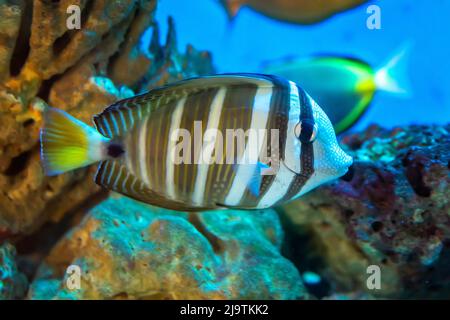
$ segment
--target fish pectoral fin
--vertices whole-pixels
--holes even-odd
[[[250,192],[254,197],[258,197],[260,193],[260,189],[262,180],[262,176],[263,170],[267,170],[268,166],[259,162],[258,162],[256,166],[256,168],[252,175],[250,180],[248,186]]]
[[[262,175],[269,174],[270,172],[270,167],[266,164],[258,161],[256,164],[245,164],[240,166],[247,166],[248,170],[252,170],[252,172],[248,185],[248,189],[250,192],[254,197],[258,197],[260,194],[260,189],[262,181]],[[232,170],[237,171],[237,166],[234,166]]]

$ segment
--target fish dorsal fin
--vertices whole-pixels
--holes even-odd
[[[152,90],[146,93],[118,101],[108,107],[101,113],[97,115],[93,119],[97,129],[101,134],[109,138],[119,137],[122,136],[134,126],[137,121],[147,116],[156,110],[167,105],[176,100],[196,92],[200,93],[206,90],[223,86],[242,85],[248,84],[269,85],[272,78],[271,76],[259,74],[224,74],[219,75],[191,78],[161,87]]]
[[[153,191],[147,185],[128,170],[125,165],[116,160],[107,160],[101,162],[98,169],[95,179],[95,181],[98,185],[125,195],[136,200],[150,204],[174,210],[185,211],[190,210],[183,203],[171,200],[167,200],[164,196]]]
[[[93,120],[98,131],[103,135],[109,138],[121,136],[133,127],[137,120],[141,119],[147,116],[151,109],[147,104],[152,102],[150,93],[146,93],[134,97],[121,100],[116,102],[108,107],[99,114],[94,116]]]
[[[146,117],[151,113],[158,109],[167,105],[171,102],[184,96],[192,92],[192,90],[187,90],[181,87],[175,86],[167,86],[161,88],[155,89],[140,95],[118,101],[108,107],[101,113],[95,116],[94,117],[94,122],[98,131],[103,135],[109,138],[119,137],[122,136],[134,126],[136,122]]]
[[[372,68],[369,63],[359,58],[350,55],[340,54],[322,53],[318,53],[320,54],[315,54],[312,58],[312,59],[321,60],[346,60],[362,66],[365,68],[372,69]]]

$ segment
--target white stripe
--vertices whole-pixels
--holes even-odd
[[[131,174],[127,172],[127,174],[122,184],[122,191],[126,192],[128,191],[125,186],[128,179],[130,175]]]
[[[136,134],[136,131],[134,130],[130,131],[132,132],[128,132],[126,136],[124,142],[125,140],[126,151],[125,156],[126,166],[129,172],[133,175],[135,175],[135,169],[133,165],[132,158],[132,156],[129,150],[131,150],[132,149],[128,147],[132,145],[133,141],[132,136],[133,138],[133,133]],[[138,152],[139,154],[139,151],[135,151]],[[133,155],[136,156],[138,155]]]
[[[123,125],[123,128],[121,128],[125,131],[127,130],[127,126],[126,121],[123,114],[121,110],[117,111],[119,112],[119,114],[121,121]]]
[[[179,100],[172,114],[169,132],[167,152],[166,155],[166,176],[167,194],[170,199],[174,199],[175,195],[174,168],[175,164],[174,162],[176,141],[171,139],[171,135],[179,129],[182,117],[185,102],[188,97],[184,97],[180,100]]]
[[[115,169],[116,163],[115,165],[115,161],[113,161],[109,162],[107,162],[109,168],[107,169],[111,171],[110,172],[107,180],[107,184],[109,185],[111,181],[112,175]],[[112,167],[111,169],[109,166],[109,164],[111,163]]]
[[[95,121],[96,129],[104,136],[106,136],[106,132],[104,127],[101,121]],[[98,120],[96,117],[95,120]]]
[[[298,124],[300,117],[300,105],[298,89],[297,85],[293,82],[290,81],[290,96],[289,119],[286,138],[286,141],[283,164],[281,164],[278,172],[270,187],[259,202],[257,206],[259,208],[265,208],[274,205],[277,201],[281,200],[288,191],[290,185],[295,176],[294,172],[300,173],[300,157],[301,145],[294,132],[295,125]]]
[[[141,125],[139,131],[139,140],[138,138],[139,144],[139,148],[137,152],[139,157],[140,177],[147,186],[150,186],[150,182],[148,174],[147,165],[147,136],[149,117],[147,117],[143,122],[142,120]]]
[[[203,201],[206,183],[208,170],[210,166],[209,165],[214,148],[208,148],[204,153],[203,147],[207,142],[204,135],[202,144],[201,157],[200,164],[197,165],[197,174],[195,184],[195,189],[193,193],[192,200],[194,204],[200,205]],[[213,129],[218,129],[221,114],[226,94],[226,87],[221,87],[215,96],[210,107],[210,113],[209,111],[207,126],[205,131]]]
[[[109,124],[105,116],[103,119],[103,122],[107,130],[107,133],[109,137],[112,137],[113,135]]]
[[[128,110],[128,115],[130,122],[130,126],[131,128],[134,124],[133,114],[132,111],[128,105],[126,105],[126,109]]]
[[[295,130],[295,126],[299,123],[301,106],[300,108],[299,94],[298,89],[296,84],[290,81],[290,98],[289,119],[287,131],[285,151],[284,154],[284,161],[287,167],[296,173],[300,173],[301,170],[300,165],[300,160],[301,144],[299,140],[295,135],[294,130]]]
[[[257,208],[265,208],[273,206],[277,201],[281,200],[288,191],[291,184],[296,175],[293,172],[286,168],[286,166],[281,163],[274,180],[271,185],[257,205]]]
[[[107,161],[104,166],[103,169],[101,177],[101,184],[105,186],[106,185],[105,181],[106,177],[106,174],[105,173],[109,165],[109,162]]]
[[[135,188],[135,186],[137,182],[138,181],[136,177],[133,177],[133,181],[130,187],[130,191],[134,194],[138,193],[137,192]]]
[[[119,132],[119,127],[116,119],[114,115],[115,114],[111,112],[110,115],[110,116],[112,120],[115,131],[116,132],[114,132],[116,136]]]
[[[255,96],[253,107],[250,129],[256,130],[265,129],[267,124],[271,99],[273,92],[273,86],[267,86],[267,83],[259,86]],[[227,205],[233,206],[239,204],[254,173],[255,166],[243,165],[242,164],[237,166],[237,171],[229,192],[224,202]],[[244,163],[246,154],[247,156],[253,147],[255,149],[255,144],[250,141],[249,139],[244,153],[238,163]],[[259,155],[264,142],[263,139],[258,139],[258,143],[257,150]]]
[[[119,180],[122,175],[122,170],[123,172],[122,168],[119,168],[119,174],[117,175],[112,188],[114,190],[118,190],[117,187],[118,180]]]

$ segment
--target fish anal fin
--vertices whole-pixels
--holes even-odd
[[[116,160],[107,160],[101,162],[98,168],[95,180],[97,184],[107,189],[112,190],[138,200],[145,202],[146,195],[145,190],[147,188],[145,184],[132,174],[123,164]]]
[[[196,211],[205,210],[211,208],[194,208],[187,205],[182,202],[168,199],[163,195],[151,190],[144,182],[129,171],[123,164],[116,160],[107,160],[100,163],[95,179],[96,184],[129,197],[136,200],[152,205],[178,211]]]
[[[252,206],[247,207],[238,205],[234,206],[228,205],[221,203],[216,203],[216,206],[220,208],[226,209],[237,210],[243,210],[254,211],[255,209],[255,207],[250,207]]]
[[[145,107],[145,96],[136,96],[136,97],[125,99],[117,102],[108,107],[101,113],[97,115],[93,118],[97,130],[103,135],[109,138],[119,137],[122,136],[133,127],[138,120],[146,116],[149,112],[149,108]]]

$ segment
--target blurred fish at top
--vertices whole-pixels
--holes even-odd
[[[299,24],[311,24],[319,22],[326,19],[339,12],[353,8],[368,1],[369,0],[220,0],[222,4],[225,8],[230,18],[235,17],[241,8],[246,6],[260,13],[272,18],[287,22]]]
[[[305,58],[291,58],[266,63],[262,68],[264,73],[273,74],[291,79],[303,87],[318,103],[328,115],[337,134],[348,129],[355,124],[368,108],[372,101],[374,96],[377,91],[389,92],[397,96],[407,97],[411,94],[407,69],[408,65],[408,56],[411,49],[411,43],[406,43],[381,68],[374,68],[364,61],[354,58],[335,55],[322,55]]]

